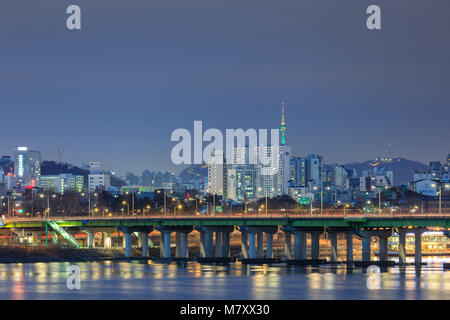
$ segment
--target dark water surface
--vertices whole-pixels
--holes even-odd
[[[318,267],[309,267],[277,265],[247,266],[239,263],[227,265],[210,265],[191,262],[182,264],[172,263],[168,264],[147,262],[89,262],[77,263],[81,270],[81,290],[69,290],[66,284],[68,263],[0,264],[0,299],[372,299],[450,299],[450,271],[443,271],[442,262],[450,262],[450,258],[423,258],[429,264],[418,270],[413,266],[401,268],[391,267],[381,271],[381,290],[370,290],[367,286],[368,275],[362,268],[348,269],[344,266],[325,265]]]

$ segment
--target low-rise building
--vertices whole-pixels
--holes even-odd
[[[98,191],[102,191],[106,190],[110,187],[111,183],[111,177],[109,174],[103,173],[91,173],[90,175],[89,173],[89,178],[88,185],[89,193],[93,193]]]

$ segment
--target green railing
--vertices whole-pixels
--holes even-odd
[[[47,223],[52,229],[60,235],[72,246],[76,248],[80,248],[79,244],[73,236],[72,236],[67,232],[66,232],[64,228],[60,227],[55,221],[49,220],[48,219]]]

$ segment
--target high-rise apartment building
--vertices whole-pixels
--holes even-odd
[[[307,156],[307,180],[308,185],[317,186],[322,186],[323,184],[323,180],[324,176],[323,157],[317,154],[311,154]]]
[[[292,157],[290,161],[291,177],[291,185],[294,187],[306,187],[307,185],[307,159],[304,157]]]
[[[226,198],[226,178],[223,177],[226,175],[226,165],[224,165],[223,151],[216,150],[214,155],[211,158],[208,163],[208,183],[207,192],[214,195],[223,196]]]
[[[14,168],[14,172],[16,176],[23,184],[28,185],[35,186],[39,186],[41,171],[41,153],[38,151],[29,150],[28,147],[20,146],[15,148],[14,157],[15,164]]]

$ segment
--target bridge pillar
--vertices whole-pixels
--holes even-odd
[[[401,265],[406,263],[406,239],[407,229],[399,229],[398,233],[399,239],[399,264]]]
[[[200,254],[202,258],[208,258],[213,257],[214,253],[213,249],[213,232],[208,230],[204,230],[200,229]]]
[[[111,248],[112,246],[112,242],[110,233],[106,232],[104,232],[103,235],[103,247],[106,248]]]
[[[320,249],[320,234],[323,232],[317,231],[312,231],[311,234],[311,259],[313,260],[317,260],[319,259]]]
[[[215,234],[215,256],[218,257],[222,257],[223,252],[222,241],[222,232],[218,231],[216,231]]]
[[[215,227],[211,226],[201,226],[196,228],[200,233],[201,251],[201,257],[206,258],[211,258],[215,255],[218,257],[227,257],[229,254],[229,234],[234,231],[234,227],[226,226],[219,226]],[[215,235],[215,246],[216,246],[214,251],[214,233]]]
[[[139,235],[141,240],[142,254],[143,257],[148,257],[149,255],[148,238],[148,233],[146,232],[140,232]]]
[[[160,237],[160,257],[163,258],[170,258],[171,256],[171,231],[169,230],[164,230],[166,231],[161,231]]]
[[[371,259],[370,240],[371,237],[369,236],[364,236],[366,237],[362,237],[362,261],[370,261]]]
[[[415,264],[417,265],[421,265],[422,261],[422,249],[421,247],[422,241],[421,237],[423,232],[423,229],[416,229],[414,230],[415,238]]]
[[[346,261],[348,262],[352,262],[353,260],[353,234],[350,230],[349,232],[346,232]]]
[[[82,231],[87,234],[87,247],[90,248],[94,248],[95,246],[95,233],[93,229],[86,229]]]
[[[273,258],[273,233],[268,232],[267,234],[266,232],[266,258],[271,259]]]
[[[125,250],[126,247],[126,243],[125,234],[126,233],[122,232],[122,245]],[[119,237],[120,239],[120,235],[119,233]]]
[[[181,234],[180,232],[176,232],[175,234],[176,246],[175,251],[175,255],[176,257],[180,257],[181,255]]]
[[[183,258],[187,258],[188,256],[188,232],[179,232],[180,234],[180,239],[179,243],[180,247],[179,252],[179,256]]]
[[[251,259],[255,259],[256,257],[256,235],[254,232],[250,232],[252,233],[249,233],[249,258]]]
[[[294,232],[294,258],[297,260],[306,260],[307,258],[307,247],[306,236],[306,232],[302,231],[298,231]]]
[[[285,259],[288,260],[292,259],[292,233],[288,231],[284,230],[285,242]]]
[[[137,234],[138,244],[138,248],[142,248],[143,247],[143,243],[142,234],[140,232]]]
[[[214,233],[212,232],[205,232],[205,257],[213,257],[214,255],[213,239]]]
[[[124,231],[125,245],[125,257],[127,257],[127,258],[132,256],[132,233],[129,231],[125,232]]]
[[[244,259],[248,259],[249,257],[248,237],[248,233],[244,231],[241,230],[241,257]]]
[[[331,249],[330,258],[330,262],[337,262],[338,260],[338,244],[337,240],[338,232],[334,232],[332,231],[329,233],[330,237]]]
[[[388,247],[388,236],[382,235],[380,235],[379,238],[379,261],[387,261]]]
[[[264,256],[263,239],[264,232],[261,231],[256,233],[257,245],[257,253],[256,251],[257,258],[263,258]]]
[[[175,256],[178,257],[183,257],[187,255],[187,233],[191,232],[193,229],[192,227],[184,226],[159,226],[156,228],[160,233],[160,257],[162,258],[171,259],[171,236],[172,232],[175,232],[176,243]],[[202,250],[203,241],[201,242],[201,252]],[[200,233],[200,238],[202,239],[202,233]],[[148,240],[147,243],[148,246]]]
[[[222,256],[228,258],[230,255],[230,233],[226,232],[222,232]]]

